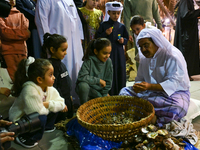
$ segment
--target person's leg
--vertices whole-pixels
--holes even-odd
[[[58,113],[56,113],[50,112],[47,116],[47,122],[46,120],[45,130],[50,130],[54,129],[54,124],[57,117]]]
[[[65,102],[65,103],[68,109],[68,111],[66,112],[58,112],[58,115],[56,119],[55,123],[57,123],[61,121],[66,119],[67,117],[69,119],[73,117],[74,111],[72,101],[72,100],[69,96],[68,100],[66,97]]]
[[[178,121],[186,115],[189,107],[190,99],[190,95],[189,91],[178,91],[176,92],[170,96],[165,95],[167,94],[157,93],[159,92],[152,93],[147,97],[142,97],[145,99],[149,101],[154,106],[156,117],[157,115],[157,124],[158,126],[162,126],[165,124],[170,122],[174,120]]]
[[[81,82],[77,85],[76,90],[76,92],[78,95],[80,99],[80,103],[83,104],[88,101],[88,97],[90,89],[90,86],[85,82]]]
[[[5,62],[7,66],[7,70],[9,74],[9,75],[13,82],[15,71],[16,73],[17,67],[19,63],[22,59],[26,58],[26,55],[20,55],[14,54],[16,55],[3,55]]]
[[[16,142],[20,144],[21,145],[26,148],[30,148],[35,147],[38,143],[39,140],[41,140],[44,132],[47,119],[47,116],[45,115],[40,115],[38,118],[40,119],[41,125],[41,129],[37,131],[31,133],[31,132],[26,133],[22,134],[21,134],[17,137],[16,138]]]

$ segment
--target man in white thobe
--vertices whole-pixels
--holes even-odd
[[[82,25],[79,17],[77,11],[76,7],[73,1],[74,0],[38,0],[36,5],[35,22],[36,23],[40,39],[42,45],[43,43],[43,35],[48,32],[48,33],[53,34],[58,34],[62,35],[67,38],[68,47],[67,51],[67,55],[65,57],[62,61],[66,66],[68,70],[70,77],[72,81],[72,96],[77,98],[77,97],[75,93],[75,83],[80,69],[82,64],[83,50],[82,51],[81,39],[83,39],[83,34]]]

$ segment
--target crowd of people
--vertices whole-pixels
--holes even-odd
[[[44,132],[51,132],[55,130],[54,124],[67,118],[72,118],[74,114],[74,101],[78,101],[79,106],[94,98],[107,96],[120,95],[126,95],[140,97],[149,101],[153,104],[156,113],[155,122],[160,127],[174,120],[178,121],[186,115],[190,102],[190,92],[189,92],[191,76],[199,73],[199,50],[198,41],[194,41],[193,47],[189,47],[191,44],[191,35],[197,35],[197,19],[200,9],[194,10],[192,0],[181,0],[179,5],[177,31],[176,38],[174,47],[162,34],[163,30],[156,0],[143,1],[139,0],[125,0],[123,6],[121,2],[114,1],[105,3],[105,14],[100,10],[96,9],[99,1],[95,0],[78,1],[74,0],[9,0],[11,7],[10,14],[6,17],[0,17],[0,45],[1,67],[6,68],[12,82],[12,88],[7,88],[0,85],[0,94],[7,96],[17,97],[9,108],[8,120],[14,122],[20,119],[23,115],[38,112],[41,123],[41,129],[32,133],[23,134],[16,137],[16,142],[27,148],[31,148],[37,145]],[[137,55],[135,59],[137,60],[139,64],[137,76],[134,85],[130,87],[126,87],[126,61],[124,48],[128,41],[134,42]],[[13,140],[13,138],[3,138],[12,135],[15,133],[1,134],[1,142]],[[188,20],[193,23],[195,28],[191,29],[190,25],[186,26]],[[179,26],[188,32],[180,33]],[[124,25],[120,20],[123,11]],[[187,1],[191,2],[191,6],[186,7]],[[196,56],[194,61],[192,57]]]

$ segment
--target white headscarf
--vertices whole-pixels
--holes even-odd
[[[163,49],[165,49],[171,53],[172,47],[173,47],[178,50],[178,49],[171,44],[163,35],[161,31],[158,29],[145,29],[141,30],[141,31],[137,37],[136,41],[138,49],[140,49],[138,43],[139,40],[143,38],[151,38],[157,46]],[[142,56],[140,57],[145,57],[141,52]]]
[[[122,10],[123,10],[123,5],[119,2],[115,1],[113,2],[107,2],[105,5],[105,14],[106,12],[104,19],[104,21],[108,21],[110,16],[108,13],[109,9],[111,11],[121,11],[120,15],[118,19],[118,22],[120,22]],[[113,4],[116,4],[120,6],[118,7],[114,6]]]
[[[138,43],[139,40],[145,38],[151,38],[155,44],[156,45],[160,48],[161,48],[161,51],[168,51],[169,54],[176,58],[177,58],[178,65],[183,69],[186,74],[188,73],[187,71],[187,67],[185,59],[182,54],[180,50],[175,47],[163,36],[162,32],[158,29],[145,29],[141,30],[141,31],[137,37],[136,41],[138,49],[140,52],[140,59],[145,58],[146,58],[142,53],[140,50]]]

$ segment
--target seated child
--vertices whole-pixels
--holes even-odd
[[[55,130],[54,123],[57,116],[57,112],[61,111],[65,112],[67,111],[67,107],[64,102],[64,99],[60,96],[58,92],[53,86],[55,79],[54,74],[53,76],[54,69],[49,60],[43,59],[35,59],[32,57],[27,58],[29,59],[24,59],[20,62],[17,70],[15,74],[14,84],[11,90],[13,96],[17,97],[9,111],[9,120],[14,122],[20,119],[24,114],[28,115],[34,112],[40,113],[39,118],[41,122],[41,129],[32,133],[28,133],[22,134],[16,137],[16,142],[26,148],[31,148],[37,145],[39,140],[41,140],[45,130],[50,132]]]
[[[44,36],[43,48],[44,58],[47,58],[47,54],[50,54],[51,58],[49,59],[52,64],[54,68],[54,71],[55,81],[53,85],[58,91],[62,98],[63,97],[65,100],[65,104],[67,105],[68,111],[69,112],[59,112],[57,117],[56,122],[57,122],[61,120],[65,120],[67,116],[67,118],[69,118],[73,117],[73,108],[71,92],[71,80],[68,73],[67,69],[65,65],[61,60],[64,58],[67,53],[68,44],[66,38],[61,35],[56,34],[52,34],[46,33]]]
[[[113,72],[113,68],[111,59],[109,58],[111,51],[111,42],[106,38],[99,38],[91,41],[88,46],[86,53],[83,58],[83,64],[79,72],[78,77],[76,84],[76,89],[75,89],[80,99],[80,103],[82,104],[93,98],[108,96],[108,92],[111,88],[112,84]]]

